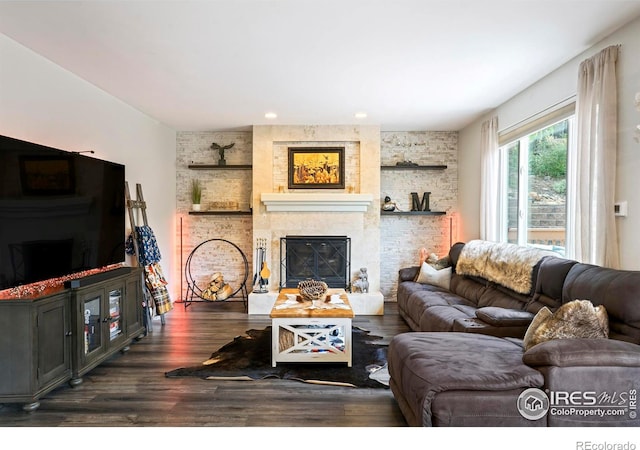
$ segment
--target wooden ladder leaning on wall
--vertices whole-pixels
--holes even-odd
[[[148,221],[146,209],[146,203],[143,196],[142,186],[138,182],[136,185],[136,201],[131,198],[128,182],[125,180],[125,188],[126,202],[133,239],[133,245],[137,262],[140,264],[140,250],[138,246],[138,235],[136,221],[138,217],[138,213],[141,213],[143,226],[148,226]],[[146,286],[144,271],[142,272],[142,284],[144,296],[144,320],[146,332],[151,332],[151,316],[150,307],[153,300],[151,295]],[[160,315],[162,325],[165,325],[165,314]]]

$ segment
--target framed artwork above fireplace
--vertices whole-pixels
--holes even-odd
[[[344,147],[288,147],[288,189],[345,189]]]

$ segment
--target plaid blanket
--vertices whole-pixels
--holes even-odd
[[[159,263],[155,263],[144,266],[145,274],[145,283],[153,299],[155,308],[155,314],[160,315],[170,311],[173,307],[167,287],[168,283],[163,275],[161,267]]]

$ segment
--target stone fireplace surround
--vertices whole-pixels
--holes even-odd
[[[380,129],[376,126],[253,126],[253,175],[252,192],[254,253],[257,239],[267,239],[267,257],[272,269],[269,285],[273,291],[266,294],[249,294],[248,314],[268,314],[276,300],[279,283],[279,252],[280,238],[289,235],[343,235],[351,238],[351,276],[354,280],[361,267],[366,267],[369,275],[370,290],[368,294],[349,294],[349,299],[356,314],[383,315],[383,297],[380,291],[380,216],[378,207],[380,199]],[[352,193],[341,190],[289,190],[285,192],[289,147],[332,147],[345,146],[345,183],[352,188]]]

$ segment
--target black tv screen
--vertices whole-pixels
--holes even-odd
[[[0,135],[0,290],[16,286],[72,274],[86,270],[100,268],[124,261],[125,221],[125,169],[123,165],[94,158],[81,154],[53,148]]]

